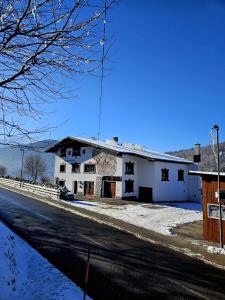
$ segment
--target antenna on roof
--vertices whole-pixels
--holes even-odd
[[[103,33],[103,38],[100,42],[100,44],[102,47],[102,51],[101,68],[100,85],[100,91],[99,104],[99,108],[98,125],[98,139],[99,141],[101,130],[101,123],[102,107],[103,89],[104,70],[105,49],[106,33],[106,17],[107,5],[106,0],[105,0],[104,5],[104,19],[103,24],[104,22]]]

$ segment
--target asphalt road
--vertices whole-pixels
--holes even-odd
[[[151,244],[126,233],[113,228],[73,214],[13,192],[0,188],[0,218],[16,232],[25,239],[45,257],[59,269],[80,286],[84,287],[85,262],[87,255],[88,244],[91,244],[91,261],[88,288],[89,295],[95,299],[113,300],[154,299],[225,299],[225,272],[197,260],[170,250],[164,247]]]

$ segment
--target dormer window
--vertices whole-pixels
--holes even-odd
[[[125,165],[125,174],[132,175],[134,175],[134,163],[130,162],[126,162]]]
[[[60,157],[66,157],[66,148],[61,148],[60,151]]]
[[[73,150],[73,154],[71,155],[76,156],[80,156],[80,148],[74,147]]]

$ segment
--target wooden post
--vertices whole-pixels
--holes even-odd
[[[86,298],[87,290],[89,275],[89,271],[90,259],[90,244],[88,247],[88,256],[86,265],[85,278],[85,284],[84,291],[83,300],[87,299]]]

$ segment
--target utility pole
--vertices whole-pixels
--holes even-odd
[[[220,237],[220,246],[222,249],[224,245],[223,242],[223,226],[222,213],[222,209],[220,195],[220,159],[219,142],[219,127],[218,125],[214,125],[212,129],[216,130],[216,134],[217,148],[217,183],[218,193],[219,211],[219,219]]]
[[[22,184],[23,174],[23,169],[24,155],[24,149],[23,148],[19,150],[23,151],[22,152],[22,158],[21,171],[20,184],[20,188],[22,188]]]

